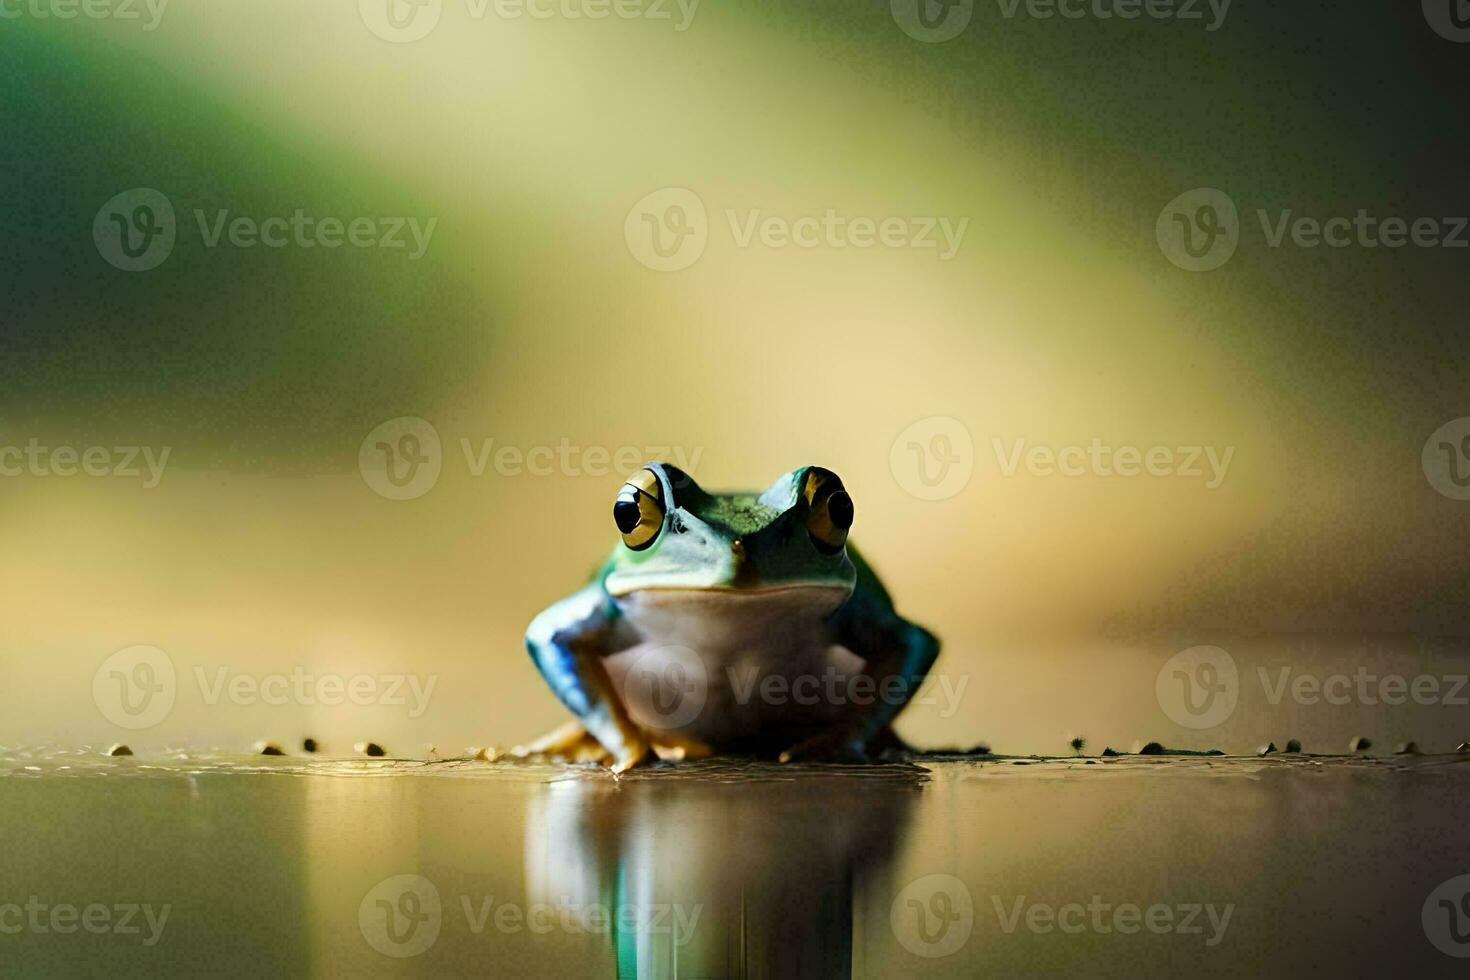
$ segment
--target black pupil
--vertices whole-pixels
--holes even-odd
[[[829,519],[834,526],[843,530],[849,529],[853,523],[854,515],[854,508],[850,496],[843,491],[834,491],[828,499],[827,504]]]
[[[626,534],[631,533],[639,524],[641,517],[640,507],[635,500],[627,499],[619,499],[615,504],[613,513],[615,521],[621,533]]]

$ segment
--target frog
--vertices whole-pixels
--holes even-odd
[[[629,475],[616,493],[611,514],[619,540],[585,585],[533,617],[524,640],[534,666],[573,719],[542,737],[512,749],[513,754],[602,763],[617,774],[647,764],[722,755],[771,758],[780,763],[865,763],[908,748],[891,726],[927,677],[941,646],[932,632],[900,616],[889,593],[849,539],[855,505],[842,479],[830,469],[810,464],[785,473],[763,491],[710,493],[670,462],[653,461]]]

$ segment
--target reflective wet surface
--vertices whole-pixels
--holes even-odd
[[[617,779],[596,768],[460,761],[267,759],[194,752],[113,760],[86,753],[8,749],[0,757],[0,974],[154,974],[644,976],[1288,975],[1390,971],[1435,976],[1463,973],[1470,947],[1470,835],[1465,819],[1470,757],[1291,758],[1125,757],[1108,760],[933,759],[875,767],[784,767],[715,762],[640,770]]]

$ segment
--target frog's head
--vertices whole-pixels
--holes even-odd
[[[750,594],[798,589],[819,590],[830,597],[834,608],[851,594],[857,574],[845,548],[854,513],[853,503],[837,474],[811,465],[786,473],[760,494],[708,494],[688,476],[671,465],[653,462],[630,477],[617,493],[611,515],[622,540],[611,558],[604,584],[609,594],[618,597],[645,590],[716,590]]]

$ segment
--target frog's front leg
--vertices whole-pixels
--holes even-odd
[[[649,751],[649,743],[631,719],[603,664],[603,658],[630,646],[633,640],[615,617],[601,588],[594,583],[550,607],[533,620],[524,639],[531,657],[555,695],[576,716],[581,726],[611,755],[614,772],[621,772],[643,761]],[[577,732],[569,728],[560,734],[573,739]]]
[[[802,741],[779,755],[780,762],[807,760],[867,761],[869,748],[911,699],[939,654],[939,639],[890,610],[859,602],[842,607],[832,619],[833,639],[863,659],[862,674],[869,679],[868,691],[875,692],[862,703],[853,702],[846,714],[831,730]]]

